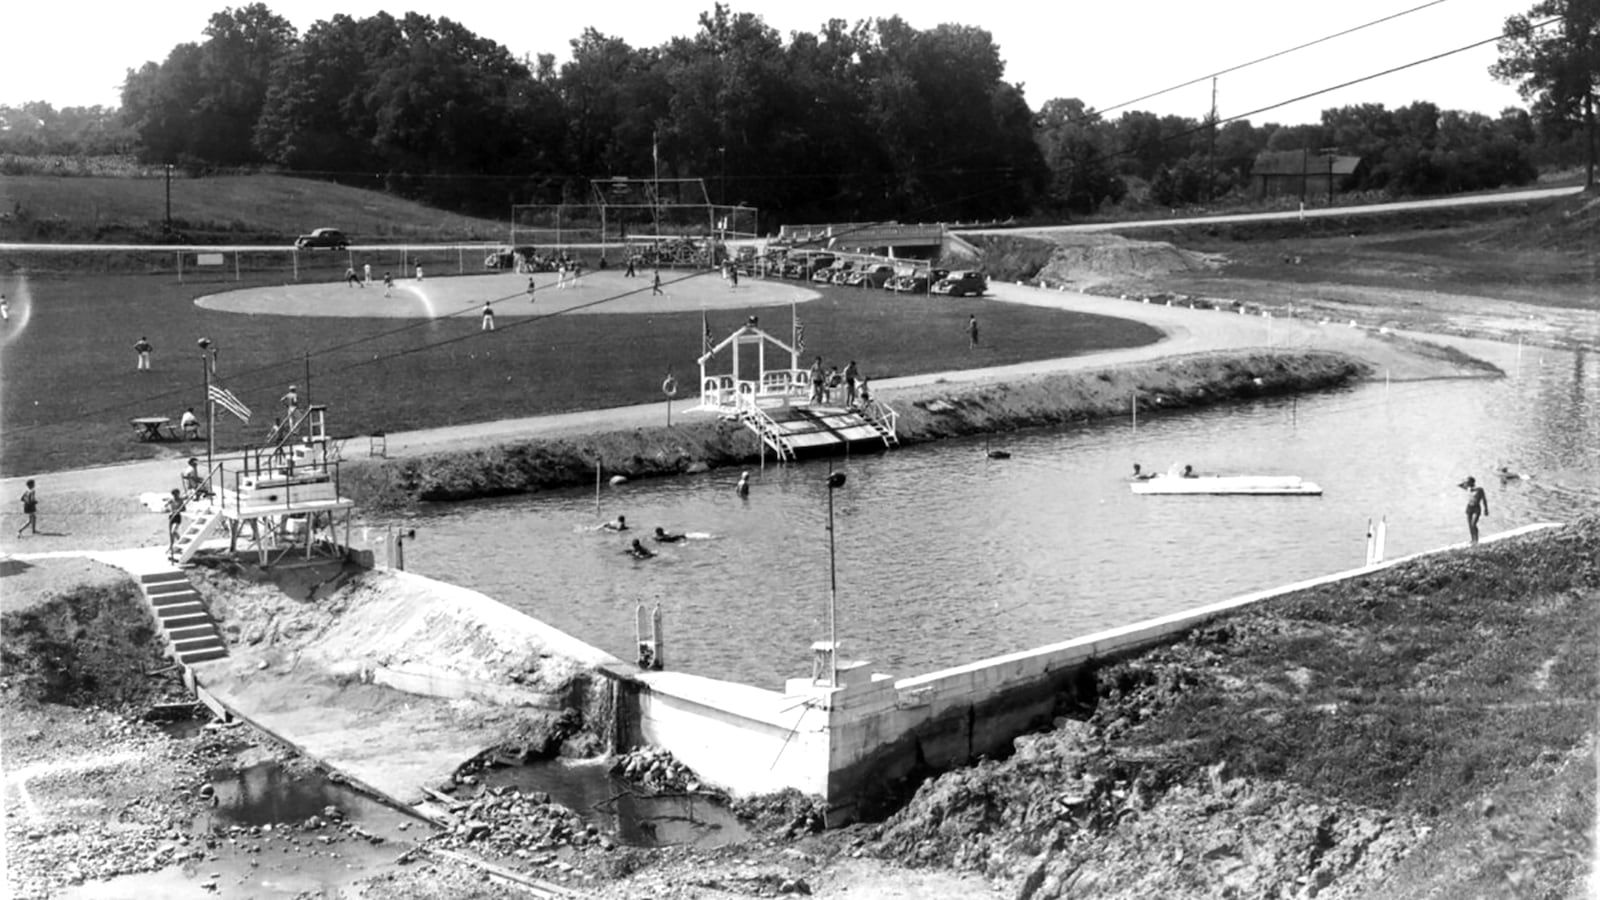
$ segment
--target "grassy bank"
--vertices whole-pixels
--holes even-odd
[[[474,218],[439,210],[377,191],[364,190],[324,181],[271,174],[189,177],[178,171],[170,182],[170,214],[175,235],[166,233],[168,182],[161,172],[149,177],[17,175],[6,177],[6,194],[17,210],[0,224],[0,242],[194,243],[199,245],[236,242],[291,244],[296,236],[317,227],[340,227],[357,244],[415,241],[505,240],[509,232],[509,222]]]
[[[1367,373],[1361,363],[1327,352],[1259,352],[1219,356],[1182,357],[1088,372],[1062,373],[991,383],[930,386],[881,395],[900,412],[899,433],[903,444],[1127,415],[1134,396],[1146,414],[1243,399],[1322,389],[1347,383]],[[631,478],[677,475],[696,469],[755,463],[761,450],[752,432],[737,423],[696,418],[672,426],[597,434],[582,439],[515,442],[483,449],[390,460],[354,459],[342,468],[342,490],[365,507],[402,507],[419,501],[456,500],[585,485],[593,482],[597,460],[605,477],[619,474]]]
[[[876,835],[879,855],[974,870],[1019,881],[1023,898],[1276,896],[1281,885],[1321,897],[1578,896],[1586,873],[1594,811],[1594,699],[1600,678],[1600,516],[1564,529],[1427,558],[1363,578],[1315,588],[1198,630],[1175,644],[1102,669],[1092,706],[1046,734],[1018,740],[1016,756],[936,778]]]

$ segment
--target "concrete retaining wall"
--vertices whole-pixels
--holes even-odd
[[[627,688],[635,693],[630,709],[634,720],[629,730],[642,743],[664,748],[713,784],[737,794],[761,794],[792,788],[819,797],[828,794],[829,762],[828,712],[819,709],[813,697],[788,695],[749,686],[675,672],[636,672]]]
[[[1197,626],[1277,597],[1368,574],[1442,550],[1425,553],[1320,577],[1069,640],[899,680],[861,668],[842,673],[839,688],[811,679],[791,679],[784,694],[682,673],[618,671],[615,676],[629,697],[621,704],[631,741],[662,747],[713,783],[736,794],[757,794],[788,788],[827,798],[830,826],[875,814],[894,801],[901,787],[927,774],[967,764],[979,757],[1007,755],[1016,736],[1047,727],[1065,704],[1093,698],[1092,667],[1177,639]],[[1504,540],[1556,525],[1540,524],[1492,536],[1488,541]]]
[[[1367,575],[1438,551],[1432,551],[1284,586],[1030,650],[1013,653],[894,682],[893,691],[872,705],[833,710],[828,797],[830,825],[873,813],[876,804],[887,799],[895,781],[924,772],[957,767],[984,755],[1007,755],[1016,736],[1048,726],[1063,703],[1094,687],[1085,682],[1092,664],[1098,664],[1176,640],[1195,627],[1262,602],[1324,584]],[[1505,540],[1556,525],[1538,524],[1495,535],[1485,541]]]

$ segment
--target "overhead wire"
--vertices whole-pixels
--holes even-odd
[[[1336,39],[1410,14],[1443,3],[1448,0],[1432,0],[1418,6],[1371,21],[1242,63],[1104,108],[1096,110],[1097,115],[1116,110],[1227,74],[1234,72]]]

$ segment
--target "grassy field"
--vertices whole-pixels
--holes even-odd
[[[295,236],[323,226],[342,228],[357,243],[392,241],[402,239],[437,241],[499,241],[508,237],[509,221],[479,219],[441,211],[382,193],[315,180],[265,174],[248,176],[175,177],[171,184],[171,215],[175,231],[196,243],[249,240],[291,243]],[[6,212],[17,212],[0,223],[0,241],[91,241],[170,242],[160,234],[166,216],[167,188],[166,178],[60,177],[34,175],[5,178]]]
[[[194,298],[237,285],[178,285],[171,276],[104,275],[0,280],[13,303],[0,354],[0,472],[15,475],[204,450],[204,444],[138,443],[128,419],[152,414],[177,418],[187,406],[204,415],[202,370],[196,340],[205,335],[220,346],[217,379],[256,412],[249,426],[221,413],[216,440],[221,449],[260,442],[289,383],[299,383],[305,401],[310,360],[309,401],[330,405],[329,432],[339,435],[394,431],[659,401],[662,376],[669,369],[691,382],[701,348],[702,322],[699,312],[628,315],[561,314],[544,318],[508,318],[492,333],[480,332],[476,308],[435,319],[368,319],[243,315],[197,307]],[[946,302],[840,288],[804,305],[806,356],[821,354],[832,365],[854,358],[872,380],[935,371],[990,366],[1151,343],[1157,332],[1137,323],[978,300]],[[708,323],[719,340],[752,313],[765,312],[787,323],[787,309],[742,309],[713,312]],[[985,347],[969,352],[963,324],[971,311],[984,323]],[[133,344],[143,334],[155,347],[151,372],[136,372]],[[673,287],[673,292],[727,290],[715,276],[698,276]]]

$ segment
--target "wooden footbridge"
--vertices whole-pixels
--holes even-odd
[[[846,403],[844,397],[813,391],[812,374],[800,366],[799,349],[758,328],[754,319],[708,349],[698,360],[700,371],[700,402],[696,409],[741,422],[783,461],[789,461],[806,454],[823,455],[859,445],[890,448],[898,444],[896,429],[897,413],[877,398]]]

